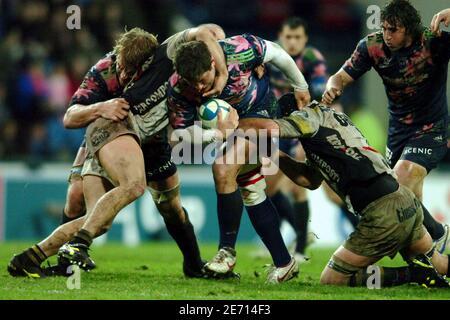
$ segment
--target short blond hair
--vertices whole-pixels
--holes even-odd
[[[153,55],[159,44],[156,36],[140,28],[136,27],[128,31],[125,29],[125,33],[121,34],[114,47],[114,50],[117,55],[121,57],[122,66],[127,73],[131,73],[130,76],[149,58]]]

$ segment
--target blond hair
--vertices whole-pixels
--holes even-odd
[[[125,33],[121,34],[114,47],[114,51],[121,58],[122,66],[125,70],[126,73],[132,76],[141,65],[154,54],[155,49],[159,46],[156,36],[140,28],[136,27],[128,31],[126,29]]]

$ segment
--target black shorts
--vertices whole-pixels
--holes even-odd
[[[423,166],[428,172],[437,167],[438,163],[444,158],[447,152],[447,143],[448,133],[447,129],[448,123],[447,119],[419,127],[413,127],[400,124],[390,125],[386,153],[386,157],[391,167],[394,167],[399,160],[407,160]]]
[[[175,164],[171,160],[171,153],[172,149],[168,142],[167,129],[164,129],[154,136],[147,142],[141,146],[143,152],[145,164],[145,168],[147,183],[151,181],[159,181],[167,179],[176,173],[177,169]]]

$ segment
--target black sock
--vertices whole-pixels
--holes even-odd
[[[346,217],[355,229],[356,229],[357,226],[359,222],[359,217],[348,210],[347,206],[345,205],[341,205],[343,206],[340,206],[341,213]]]
[[[217,193],[217,209],[219,228],[220,234],[219,249],[226,247],[234,248],[236,243],[241,220],[243,208],[243,204],[241,195],[238,189],[234,193],[224,194]]]
[[[395,267],[397,268],[389,267],[380,267],[380,269],[383,269],[382,283],[382,287],[389,287],[402,285],[411,282],[412,278],[411,280],[412,275],[411,275],[409,267],[405,266],[407,267]]]
[[[423,224],[426,228],[433,240],[438,240],[444,235],[445,231],[443,225],[438,222],[433,218],[429,212],[424,206],[421,202],[423,211],[424,221],[423,219]]]
[[[295,224],[294,228],[297,235],[297,240],[296,247],[295,251],[304,255],[305,251],[307,242],[307,234],[309,218],[309,205],[307,200],[303,202],[297,202],[294,204],[295,216],[294,215],[295,220]]]
[[[77,219],[82,216],[86,213],[84,209],[78,216],[73,218],[69,218],[65,213],[63,209],[61,221],[61,225],[66,223]]]
[[[274,195],[270,198],[270,199],[275,207],[279,215],[280,219],[285,219],[295,230],[294,213],[294,209],[286,195],[283,192],[279,191]]]
[[[37,266],[40,266],[42,262],[46,260],[47,258],[46,254],[44,253],[40,247],[37,244],[24,251],[23,258],[25,263],[30,264]]]
[[[81,229],[76,233],[74,237],[69,243],[72,244],[83,244],[89,247],[92,244],[93,240],[93,235],[88,231],[84,229]]]
[[[183,255],[185,263],[194,268],[202,269],[203,263],[201,259],[200,252],[196,236],[194,230],[193,226],[190,221],[188,214],[185,208],[183,208],[186,218],[185,222],[182,225],[179,221],[175,222],[171,221],[165,219],[166,228],[170,234],[177,244]]]
[[[380,277],[380,287],[390,287],[397,286],[412,282],[412,277],[409,266],[405,267],[377,267],[381,272]],[[354,287],[366,287],[373,283],[368,284],[369,277],[374,276],[373,272],[368,272],[366,267],[352,275],[349,282],[349,286]]]
[[[285,245],[279,229],[279,218],[275,208],[268,197],[261,203],[254,206],[245,206],[252,224],[255,230],[269,251],[276,267],[286,266],[291,261],[291,257]]]

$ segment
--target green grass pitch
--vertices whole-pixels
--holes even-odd
[[[369,300],[376,299],[450,299],[450,290],[442,289],[428,289],[413,285],[405,285],[401,287],[377,290],[370,290],[366,288],[329,287],[319,285],[320,273],[334,249],[311,248],[309,252],[312,260],[306,264],[301,265],[299,277],[289,282],[274,286],[264,284],[265,276],[263,265],[270,262],[270,259],[256,260],[249,256],[255,246],[247,244],[237,245],[238,259],[236,269],[241,275],[241,280],[222,280],[186,279],[182,274],[181,255],[173,243],[158,243],[154,242],[134,247],[127,247],[116,244],[94,247],[91,253],[98,266],[96,270],[81,274],[81,288],[72,290],[67,288],[65,278],[60,277],[41,279],[12,278],[7,273],[6,266],[13,254],[21,251],[33,243],[0,243],[0,299],[165,299],[199,299],[203,300],[224,299],[259,299],[263,300],[280,299],[284,300],[355,299]],[[210,259],[216,251],[216,245],[201,244],[201,248],[204,258]],[[402,265],[402,261],[398,257],[394,260],[385,259],[380,264],[392,266]]]

